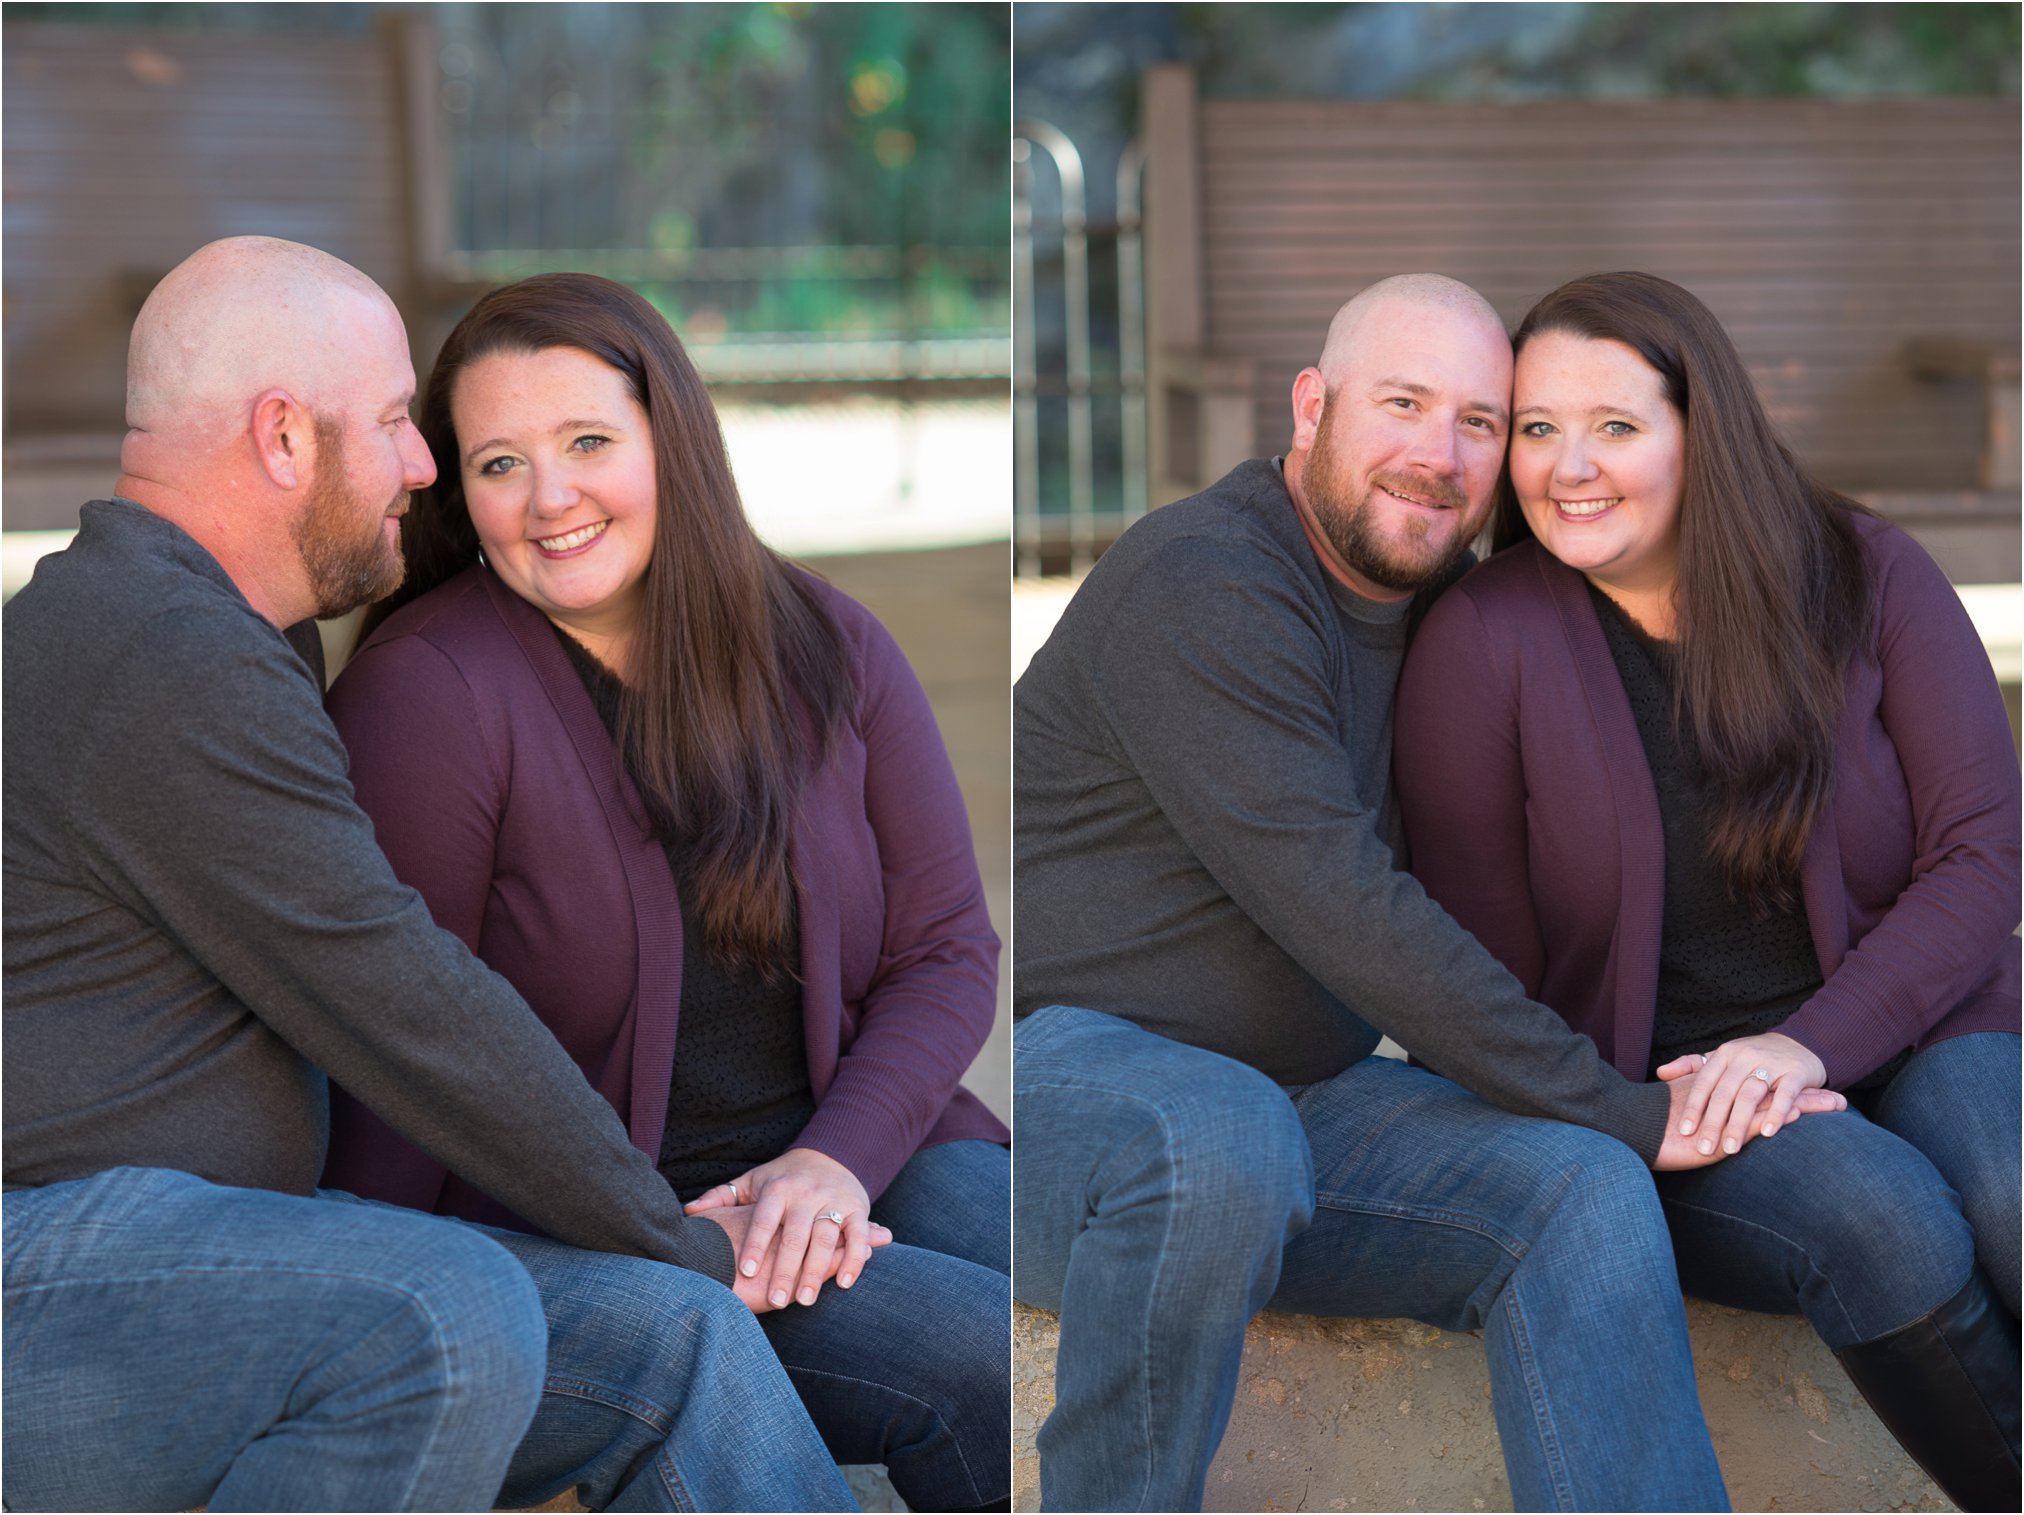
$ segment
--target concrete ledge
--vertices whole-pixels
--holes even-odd
[[[1511,1504],[1490,1407],[1486,1366],[1479,1339],[1400,1320],[1340,1320],[1267,1313],[1249,1326],[1233,1417],[1208,1478],[1204,1507],[1210,1511],[1381,1510],[1508,1511]],[[1701,1399],[1736,1511],[1946,1511],[1954,1508],[1896,1446],[1804,1321],[1687,1302]],[[1053,1364],[1059,1329],[1054,1315],[1014,1305],[1014,1500],[1021,1512],[1040,1509],[1036,1431],[1053,1406]]]

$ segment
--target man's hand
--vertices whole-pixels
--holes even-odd
[[[730,1286],[735,1295],[757,1316],[781,1307],[770,1299],[772,1276],[779,1259],[779,1239],[777,1235],[762,1253],[756,1273],[750,1277],[736,1267]],[[729,1234],[735,1258],[742,1259],[756,1207],[751,1205],[721,1205],[695,1212],[696,1216],[716,1223]],[[884,1246],[893,1240],[891,1230],[870,1222],[868,1241],[872,1248]],[[841,1250],[830,1253],[826,1271],[812,1281],[811,1287],[817,1287],[835,1274],[844,1257]]]
[[[1689,1122],[1688,1112],[1700,1065],[1683,1066],[1701,1055],[1691,1054],[1657,1070],[1669,1086],[1669,1108],[1665,1137],[1653,1165],[1654,1171],[1679,1171],[1708,1166],[1731,1154],[1706,1136],[1697,1141],[1691,1133],[1701,1124],[1700,1119]],[[1781,1127],[1807,1114],[1845,1111],[1848,1102],[1841,1094],[1821,1088],[1806,1088],[1799,1091],[1781,1117]],[[1768,1122],[1768,1117],[1742,1130],[1737,1150],[1758,1134]]]
[[[1660,1080],[1675,1081],[1693,1074],[1687,1107],[1673,1124],[1681,1136],[1697,1136],[1696,1149],[1709,1156],[1718,1144],[1725,1154],[1734,1154],[1753,1135],[1773,1136],[1804,1109],[1797,1103],[1805,1092],[1822,1088],[1827,1074],[1821,1059],[1796,1039],[1775,1031],[1725,1042],[1708,1054],[1687,1054],[1655,1070]]]

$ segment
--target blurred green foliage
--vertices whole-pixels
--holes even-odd
[[[1178,55],[1198,64],[1204,94],[1227,97],[1285,94],[1370,96],[1379,80],[1386,98],[1455,102],[1682,97],[1809,97],[1843,99],[1964,96],[2017,97],[2023,8],[2013,3],[1904,3],[1276,4],[1169,6]],[[1348,75],[1336,88],[1317,88],[1317,71],[1331,66]],[[1355,56],[1370,66],[1341,70]]]

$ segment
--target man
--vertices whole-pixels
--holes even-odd
[[[1513,360],[1503,328],[1483,298],[1455,281],[1420,274],[1380,282],[1341,308],[1319,362],[1295,380],[1292,447],[1134,525],[1098,563],[1016,689],[1016,1292],[1061,1314],[1055,1409],[1038,1436],[1048,1509],[1195,1509],[1233,1398],[1245,1324],[1259,1308],[1416,1319],[1484,1333],[1500,1434],[1516,1508],[1718,1509],[1727,1501],[1699,1407],[1669,1239],[1645,1166],[1712,1161],[1677,1130],[1685,1087],[1628,1084],[1394,868],[1389,776],[1392,695],[1414,617],[1455,572],[1486,514],[1505,448]],[[1382,1031],[1414,1051],[1427,1069],[1372,1055]]]
[[[688,1219],[651,1162],[528,1008],[396,882],[352,798],[319,687],[281,629],[382,595],[400,580],[397,519],[436,470],[408,415],[415,385],[399,314],[371,280],[313,248],[237,237],[201,249],[160,283],[135,322],[118,498],[86,505],[75,544],[44,562],[5,612],[5,1424],[11,1508],[446,1509],[537,1503],[575,1485],[594,1508],[848,1509],[854,1504],[754,1318],[763,1284],[732,1276],[746,1215]],[[316,1191],[327,1127],[326,1071],[449,1166],[560,1240],[494,1232]]]

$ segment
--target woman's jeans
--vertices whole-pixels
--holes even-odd
[[[1977,1033],[1946,1040],[1915,1055],[1885,1088],[1855,1095],[1848,1113],[1810,1116],[1707,1169],[1656,1175],[1685,1291],[1723,1304],[1767,1312],[1803,1314],[1833,1351],[1886,1336],[1933,1310],[1960,1290],[1979,1258],[1995,1292],[2014,1316],[2019,1302],[2019,1037],[2013,1033]]]
[[[334,1194],[306,1197],[216,1186],[179,1171],[128,1168],[5,1196],[5,1499],[15,1509],[468,1510],[536,1504],[578,1484],[592,1509],[851,1510],[855,1505],[754,1318],[727,1289],[700,1275],[642,1259],[594,1253]]]
[[[1233,1401],[1246,1323],[1263,1306],[1317,1314],[1412,1317],[1449,1330],[1483,1330],[1498,1427],[1516,1509],[1726,1510],[1726,1496],[1699,1405],[1671,1244],[1647,1168],[1627,1146],[1576,1126],[1506,1114],[1434,1074],[1370,1057],[1332,1079],[1289,1094],[1250,1067],[1092,1011],[1055,1006],[1032,1014],[1015,1030],[1016,1288],[1021,1300],[1061,1312],[1055,1409],[1039,1433],[1044,1505],[1067,1510],[1196,1509]]]
[[[915,1510],[961,1510],[1003,1501],[1010,1491],[1009,1153],[982,1140],[927,1147],[911,1159],[870,1211],[897,1239],[876,1251],[848,1292],[826,1284],[814,1305],[789,1307],[760,1317],[762,1328],[836,1461],[883,1464],[900,1496]]]

